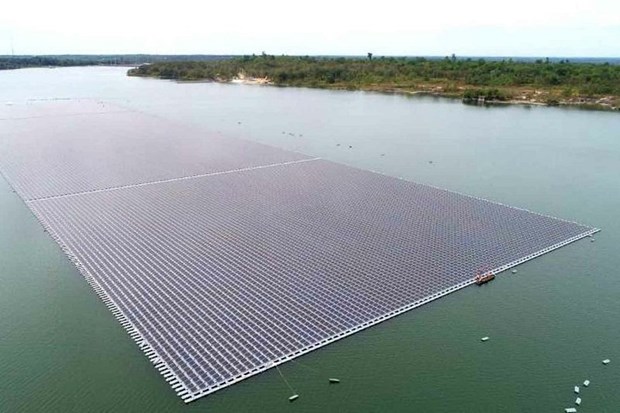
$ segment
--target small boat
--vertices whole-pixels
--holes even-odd
[[[610,359],[606,359],[601,362],[605,365],[606,365],[610,363]]]
[[[516,274],[517,272],[516,268],[515,270],[514,268],[511,272],[513,273],[511,274]]]
[[[590,380],[585,380],[583,383],[584,387],[588,387],[590,383]]]
[[[481,339],[482,342],[485,342],[489,340],[489,337],[487,336],[483,337]]]
[[[565,408],[565,413],[576,413],[578,409],[570,407],[572,408]]]
[[[329,378],[329,383],[340,383],[340,380],[336,378]]]
[[[296,394],[291,396],[287,399],[291,402],[292,402],[299,398],[299,396],[300,395]]]
[[[488,272],[484,273],[479,273],[474,279],[474,280],[477,285],[481,285],[486,283],[494,279],[495,275],[491,272]]]
[[[581,398],[579,397],[577,397],[575,401],[575,403],[578,407],[581,403]]]
[[[580,391],[579,386],[575,386],[574,388],[574,392],[575,394],[579,394]]]

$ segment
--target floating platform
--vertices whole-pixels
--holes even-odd
[[[210,134],[150,116],[101,104],[79,113],[89,103],[45,103],[54,109],[39,106],[32,117],[22,108],[20,117],[0,113],[0,170],[136,343],[183,401],[189,402],[395,316],[473,284],[476,271],[483,266],[496,274],[596,232],[595,228],[472,197],[246,141]]]

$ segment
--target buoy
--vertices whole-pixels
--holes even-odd
[[[580,391],[579,386],[575,386],[574,388],[574,392],[575,394],[579,394]]]
[[[601,362],[605,365],[606,365],[610,363],[610,359],[606,359]]]
[[[292,402],[299,398],[299,395],[297,394],[290,396],[288,400],[291,402]]]
[[[483,337],[481,339],[482,342],[485,342],[489,340],[489,337],[487,336]]]
[[[336,378],[329,378],[329,383],[340,383],[340,380]]]
[[[583,384],[585,386],[583,387],[588,387],[590,383],[590,380],[585,380]]]
[[[575,403],[578,407],[581,403],[581,398],[577,397],[575,401]]]

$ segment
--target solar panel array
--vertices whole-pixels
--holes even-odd
[[[143,114],[117,112],[69,118],[55,117],[26,125],[20,120],[2,121],[0,165],[6,177],[132,336],[183,399],[190,401],[393,316],[468,285],[479,268],[505,269],[597,231],[585,226],[446,191],[244,141],[202,134]],[[49,132],[44,126],[51,123],[55,128]]]

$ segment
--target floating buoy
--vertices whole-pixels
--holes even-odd
[[[292,402],[299,398],[299,396],[300,395],[296,394],[291,396],[287,399],[291,402]]]
[[[601,362],[605,365],[606,365],[610,363],[610,359],[606,359]]]
[[[588,387],[590,383],[590,380],[585,380],[583,383],[584,387]]]
[[[575,394],[579,394],[580,391],[579,386],[575,386],[574,388],[574,392]]]
[[[482,342],[485,342],[489,340],[489,337],[487,336],[483,337],[481,339]]]
[[[578,407],[581,403],[581,398],[577,397],[575,401],[575,403]]]
[[[340,380],[336,378],[329,378],[329,383],[340,383]]]

